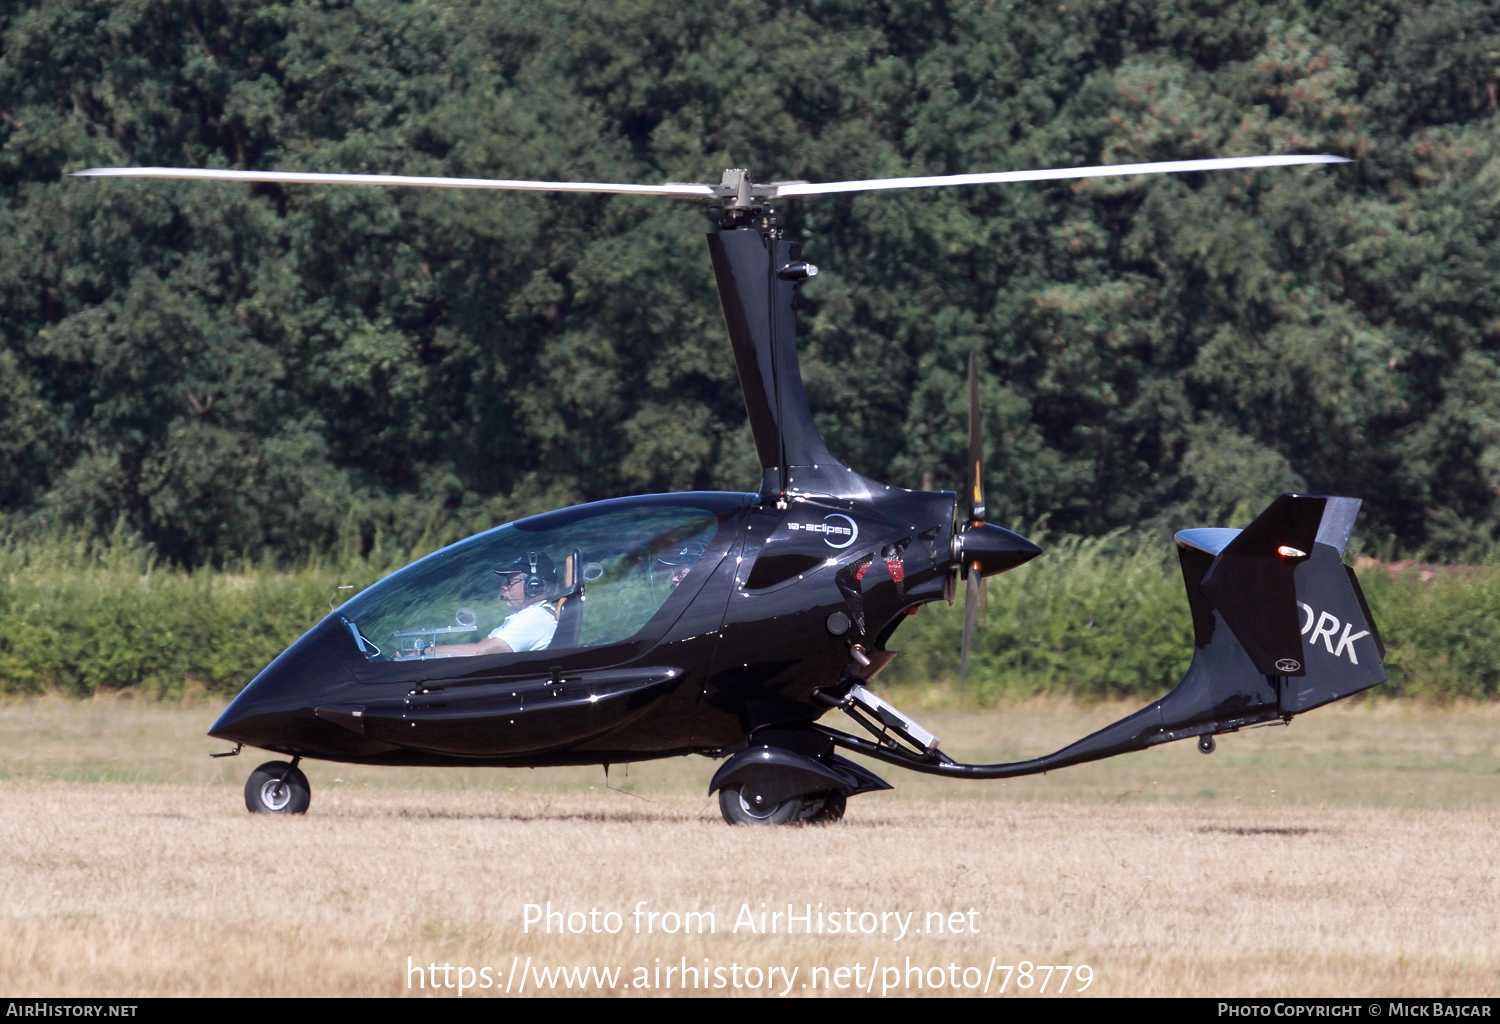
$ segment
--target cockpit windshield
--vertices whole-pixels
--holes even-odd
[[[708,508],[639,500],[600,503],[597,514],[587,515],[588,506],[502,526],[441,550],[384,579],[345,604],[339,612],[357,647],[371,661],[440,658],[599,646],[627,639],[639,632],[693,572],[707,569],[698,563],[713,546],[720,518]]]

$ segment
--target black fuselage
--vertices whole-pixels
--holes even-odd
[[[362,653],[341,609],[329,615],[259,674],[213,725],[212,736],[303,757],[371,764],[429,765],[547,765],[616,763],[696,752],[714,754],[741,748],[758,728],[808,725],[827,711],[813,693],[836,686],[851,670],[851,648],[867,648],[872,664],[856,669],[869,676],[889,660],[883,646],[910,608],[942,597],[952,566],[950,554],[955,496],[950,492],[913,492],[863,481],[873,493],[868,501],[797,496],[783,510],[753,494],[701,493],[618,499],[551,513],[520,525],[611,509],[692,504],[715,513],[720,523],[697,571],[633,637],[611,644],[472,657],[393,660]],[[418,562],[378,585],[395,588]]]

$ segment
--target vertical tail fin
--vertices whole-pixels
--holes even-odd
[[[1383,666],[1384,648],[1355,575],[1341,560],[1360,505],[1359,499],[1282,494],[1244,530],[1186,530],[1176,536],[1194,622],[1196,647],[1194,665],[1182,682],[1187,683],[1202,660],[1217,690],[1237,678],[1231,689],[1245,692],[1255,674],[1273,689],[1280,714],[1293,715],[1377,685],[1387,679]]]

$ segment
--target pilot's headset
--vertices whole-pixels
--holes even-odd
[[[539,595],[544,588],[545,584],[538,572],[538,552],[529,550],[526,554],[529,572],[525,582],[525,592],[528,599]]]

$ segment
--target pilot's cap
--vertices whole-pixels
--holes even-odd
[[[531,596],[553,587],[557,579],[556,563],[544,552],[532,550],[524,552],[511,562],[493,570],[497,574],[506,577],[521,575],[526,577],[527,595]]]

